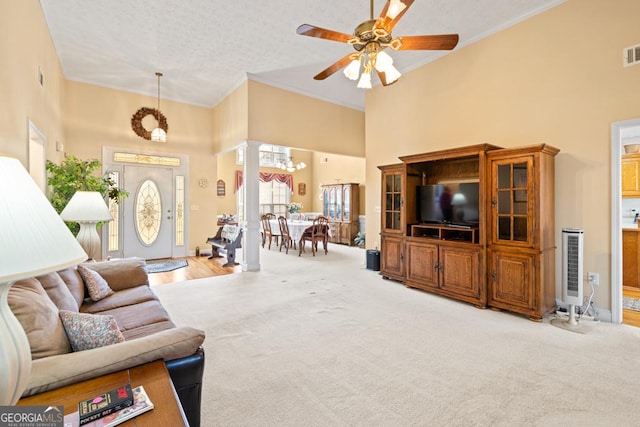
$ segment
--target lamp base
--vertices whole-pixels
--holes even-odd
[[[76,238],[90,259],[94,260],[98,259],[101,253],[101,247],[100,238],[97,231],[97,222],[79,222],[80,228]]]
[[[26,388],[31,370],[31,351],[27,337],[22,326],[11,310],[8,304],[8,294],[13,282],[0,283],[0,405],[15,405]]]

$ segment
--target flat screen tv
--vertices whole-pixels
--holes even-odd
[[[479,182],[448,182],[443,184],[424,185],[417,187],[417,216],[421,223],[438,223],[471,226],[477,226],[479,222]]]

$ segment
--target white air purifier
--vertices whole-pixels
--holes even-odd
[[[569,314],[568,319],[558,318],[551,320],[551,324],[560,328],[580,333],[586,333],[590,329],[581,324],[576,317],[576,306],[581,307],[583,303],[583,257],[584,233],[582,229],[570,228],[562,228],[562,301],[569,305]]]

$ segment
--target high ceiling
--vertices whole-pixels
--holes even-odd
[[[356,26],[370,17],[370,2],[365,0],[236,0],[232,1],[212,0],[40,0],[65,77],[70,80],[157,97],[156,70],[165,73],[160,82],[161,98],[210,108],[217,104],[247,78],[358,109],[364,109],[364,92],[339,72],[323,81],[313,81],[313,76],[353,50],[346,44],[296,35],[296,28],[304,23],[351,34]],[[456,50],[558,4],[565,0],[416,0],[393,31],[393,36],[408,35],[458,33],[461,38]],[[447,53],[424,51],[390,51],[395,66],[402,72],[414,69]],[[374,0],[374,14],[376,18],[384,5],[384,0]]]

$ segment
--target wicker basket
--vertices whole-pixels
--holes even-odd
[[[630,144],[624,146],[625,153],[629,154],[630,153],[636,153],[640,152],[640,144]]]

